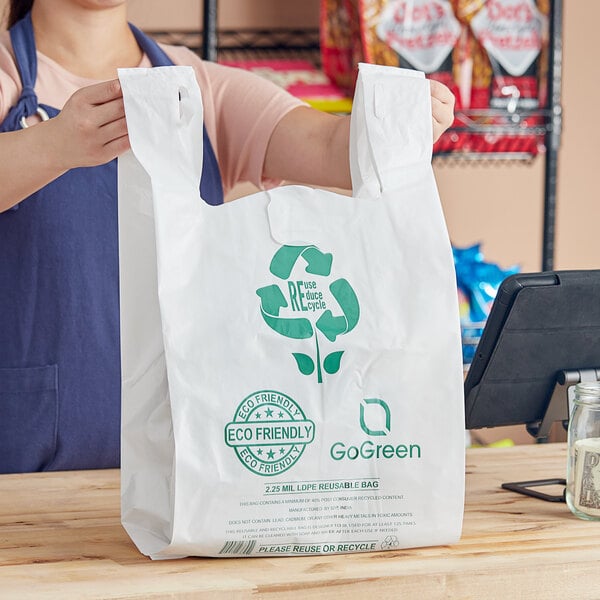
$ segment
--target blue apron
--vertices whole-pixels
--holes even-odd
[[[0,213],[0,473],[118,467],[120,455],[120,374],[117,199],[117,164],[115,160],[102,166],[72,169],[10,210]],[[31,19],[29,14],[11,28],[10,35],[23,88],[21,97],[0,126],[0,132],[20,129],[22,118],[44,110],[51,119],[60,112],[55,108],[38,104],[34,88],[37,72],[37,59]],[[223,190],[218,165],[205,129],[204,134],[204,164],[200,188],[202,197],[212,204],[223,203]],[[155,67],[173,64],[158,45],[132,26],[135,39]]]

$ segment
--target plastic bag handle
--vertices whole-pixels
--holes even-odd
[[[193,189],[196,196],[199,188],[203,162],[203,108],[201,95],[193,68],[188,66],[119,69],[118,73],[122,88],[131,147],[136,158],[148,173],[160,173],[166,168],[170,172],[163,177],[157,177],[157,181],[167,181],[183,193]],[[165,156],[169,156],[170,160],[165,162]]]
[[[359,71],[351,118],[350,143],[350,161],[353,195],[362,197],[379,198],[384,190],[402,185],[410,170],[418,170],[418,166],[431,163],[433,139],[430,90],[429,83],[422,72],[405,69],[360,63]]]

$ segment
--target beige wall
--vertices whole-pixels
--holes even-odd
[[[262,27],[268,28],[280,26],[299,27],[318,27],[319,0],[219,0],[218,8],[219,26],[223,28]],[[202,0],[128,0],[128,8],[131,21],[143,29],[164,30],[172,29],[191,30],[199,30],[202,22]],[[2,16],[9,0],[0,0],[0,14]]]
[[[597,33],[597,26],[600,21],[600,2],[581,2],[564,0],[564,55],[563,88],[564,129],[559,158],[557,224],[555,267],[560,268],[600,268],[600,236],[597,231],[600,220],[600,203],[597,198],[600,119],[597,114],[597,104],[600,97],[600,79],[595,61],[600,54],[600,37]],[[531,164],[482,163],[462,165],[436,160],[436,173],[452,240],[457,246],[481,241],[486,257],[505,266],[519,263],[523,270],[539,270],[541,263],[541,238],[543,183],[543,160],[538,158]],[[230,28],[249,26],[318,26],[319,0],[219,0],[219,23],[221,27]],[[199,28],[201,21],[201,0],[129,0],[130,18],[146,29]],[[6,0],[0,0],[0,7],[6,4]]]
[[[318,27],[319,0],[218,0],[218,23],[221,28],[263,27],[267,28],[280,26],[301,27]],[[198,29],[202,19],[202,0],[178,0],[167,2],[163,0],[129,0],[129,11],[132,20],[142,28],[155,29],[166,29],[170,27],[184,29]]]

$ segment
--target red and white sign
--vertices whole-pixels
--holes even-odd
[[[534,0],[487,0],[486,5],[471,19],[471,29],[478,40],[486,50],[510,75],[517,76],[523,75],[530,65],[534,62],[542,47],[542,35],[546,25],[546,17],[540,13],[535,4]]]
[[[432,73],[438,69],[452,50],[460,34],[460,25],[454,14],[450,3],[446,0],[389,0],[382,12],[376,31],[379,38],[387,44],[414,67],[427,73]]]

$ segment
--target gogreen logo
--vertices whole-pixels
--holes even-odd
[[[391,412],[389,407],[385,401],[375,398],[369,398],[362,401],[360,407],[360,425],[362,429],[367,435],[374,436],[384,436],[389,434],[391,430]],[[376,424],[380,426],[380,430],[368,426],[367,421],[371,424]],[[366,417],[370,414],[370,419]]]
[[[330,448],[330,456],[333,460],[338,461],[405,459],[421,459],[421,446],[417,443],[397,443],[387,438],[379,443],[375,440],[367,439],[363,441],[344,441],[340,440],[333,443]],[[391,410],[389,406],[384,400],[377,398],[366,398],[361,401],[359,423],[363,432],[369,436],[374,437],[389,436],[391,432]]]
[[[273,476],[288,470],[297,462],[307,445],[313,441],[315,430],[314,422],[306,418],[304,413],[296,402],[290,397],[277,391],[263,390],[247,396],[236,409],[234,420],[226,425],[224,433],[226,446],[233,447],[241,463],[256,475]]]
[[[343,349],[328,353],[321,361],[320,334],[331,342],[336,342],[338,336],[347,334],[358,324],[360,310],[357,296],[347,280],[342,278],[335,279],[331,275],[333,258],[331,254],[322,252],[315,246],[294,246],[284,245],[273,255],[269,270],[280,282],[259,288],[256,292],[261,301],[260,310],[265,323],[280,335],[297,340],[314,338],[315,348],[314,357],[300,352],[292,352],[300,373],[310,375],[316,370],[318,383],[323,383],[323,371],[329,374],[336,374],[340,368]]]

